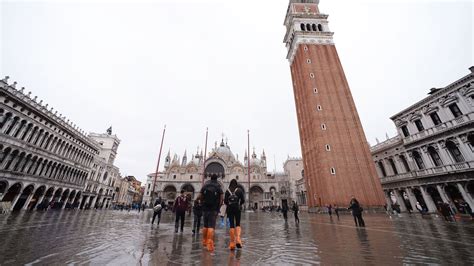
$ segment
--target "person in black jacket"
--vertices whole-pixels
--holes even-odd
[[[300,221],[298,216],[299,210],[298,204],[294,201],[293,200],[293,204],[292,209],[294,213],[295,223],[298,224],[299,224]]]
[[[163,202],[160,196],[155,202],[155,204],[153,206],[153,216],[151,224],[153,225],[154,222],[156,217],[158,217],[158,221],[157,224],[159,225],[161,217],[161,213],[163,208]]]
[[[202,203],[200,198],[199,198],[195,200],[193,208],[194,218],[193,229],[192,231],[193,235],[197,232],[199,233],[200,226],[201,222],[202,212]]]
[[[245,198],[242,190],[238,186],[236,179],[232,179],[230,183],[229,187],[225,193],[224,202],[226,206],[226,212],[229,220],[230,226],[229,234],[230,232],[230,238],[229,249],[233,250],[237,247],[238,248],[242,248],[241,235],[241,228],[240,224],[241,216],[241,212],[242,206],[245,202]]]
[[[360,205],[356,198],[353,195],[352,198],[350,202],[349,210],[352,210],[352,214],[354,218],[355,225],[358,226],[365,227],[365,223],[362,217],[362,212],[363,210]]]

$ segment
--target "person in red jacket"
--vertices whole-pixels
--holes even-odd
[[[177,197],[174,203],[173,209],[173,213],[174,211],[176,215],[175,224],[175,233],[179,232],[178,231],[179,225],[179,221],[181,221],[180,225],[180,229],[181,233],[183,232],[185,217],[186,212],[188,208],[188,199],[184,193],[186,191],[182,190],[181,189],[181,194]]]

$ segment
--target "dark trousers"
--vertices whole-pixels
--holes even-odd
[[[159,225],[161,218],[161,210],[157,212],[155,212],[154,211],[153,216],[151,224],[153,224],[155,220],[156,217],[158,217],[157,224]]]
[[[205,211],[204,210],[203,215],[204,228],[215,228],[216,225],[217,211]]]
[[[285,222],[286,221],[288,217],[287,214],[288,211],[282,211]]]
[[[365,223],[362,217],[362,214],[355,214],[357,215],[353,215],[356,227],[357,226],[365,227]]]
[[[201,221],[201,216],[203,215],[196,215],[195,213],[194,217],[193,228],[193,232],[199,232]]]
[[[183,231],[184,225],[185,215],[185,211],[176,211],[175,228],[176,232],[178,230],[179,226],[179,221],[181,221],[180,226],[181,233]]]
[[[236,226],[240,226],[241,217],[241,213],[240,210],[236,210],[238,211],[229,211],[227,214],[227,215],[229,219],[230,224],[230,228],[235,228]]]
[[[299,223],[298,211],[294,211],[294,216],[296,224],[297,223]]]

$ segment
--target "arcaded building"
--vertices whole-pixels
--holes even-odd
[[[323,206],[328,204],[347,205],[353,194],[364,206],[382,207],[385,203],[380,182],[371,158],[368,144],[333,40],[333,35],[328,26],[328,15],[320,13],[318,6],[319,0],[290,0],[284,23],[286,30],[284,41],[288,50],[287,58],[290,64],[304,167],[304,172],[307,192],[306,199],[309,207]]]
[[[0,81],[0,197],[1,207],[12,210],[24,210],[37,208],[42,204],[46,206],[50,205],[56,208],[77,208],[86,206],[97,207],[108,206],[114,196],[114,182],[119,176],[118,168],[112,165],[114,161],[102,156],[107,153],[106,141],[100,139],[117,139],[110,134],[94,134],[88,135],[65,117],[42,101],[21,89],[16,88],[16,82],[8,85],[8,77]]]
[[[383,142],[377,144],[371,148],[372,156],[386,196],[387,206],[398,205],[403,212],[409,208],[414,209],[417,201],[430,212],[436,212],[437,206],[440,202],[452,203],[458,211],[464,212],[463,204],[467,203],[473,211],[474,209],[474,67],[471,66],[469,74],[444,87],[431,89],[427,97],[391,117],[398,131],[398,135]]]

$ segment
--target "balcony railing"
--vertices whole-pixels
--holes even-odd
[[[406,180],[406,179],[421,178],[437,175],[441,175],[447,173],[449,173],[471,169],[474,171],[474,161],[469,161],[467,162],[463,162],[431,168],[413,171],[396,175],[388,176],[381,178],[381,184],[389,183]]]
[[[409,136],[404,138],[403,140],[405,144],[416,141],[434,134],[442,132],[448,130],[453,127],[456,126],[461,125],[470,121],[474,120],[474,113],[469,113],[456,118],[449,121],[447,121],[434,127],[428,128],[415,134]]]

